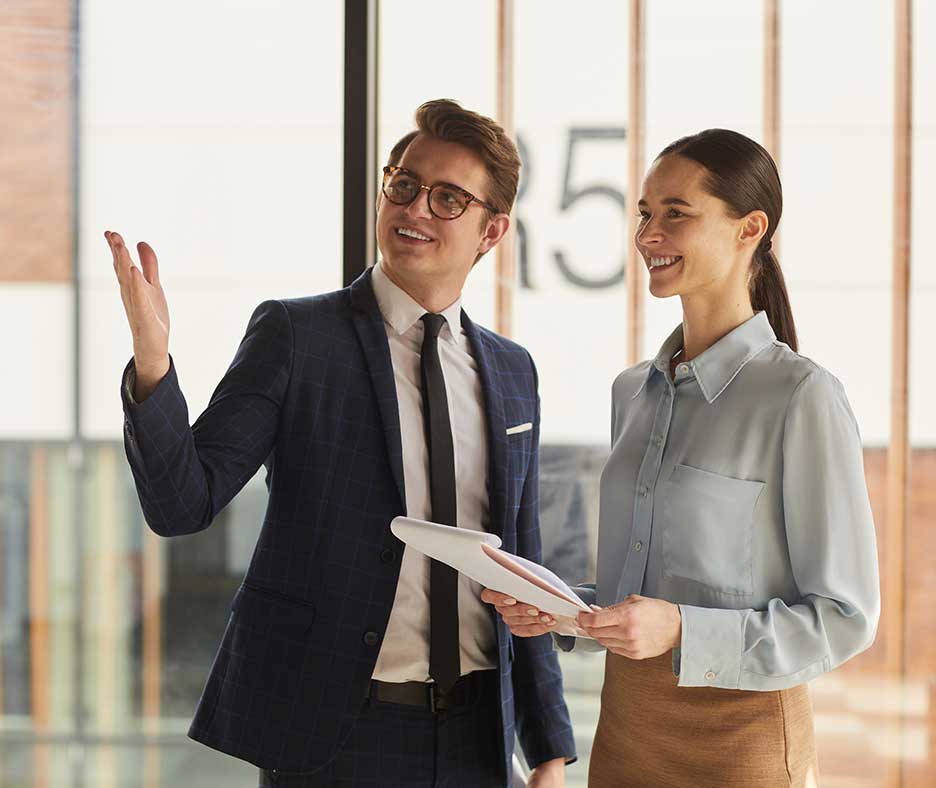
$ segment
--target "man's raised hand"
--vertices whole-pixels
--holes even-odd
[[[112,252],[114,269],[118,280],[122,300],[132,335],[136,376],[135,396],[139,400],[145,399],[167,372],[170,366],[168,346],[169,330],[169,314],[166,298],[159,279],[158,263],[155,252],[146,242],[140,242],[137,247],[142,270],[135,265],[121,236],[117,232],[105,231],[105,237]]]

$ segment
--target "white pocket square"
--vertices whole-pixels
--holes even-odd
[[[507,428],[506,433],[508,436],[529,431],[533,428],[533,423],[522,423],[524,424],[517,425],[513,427]]]

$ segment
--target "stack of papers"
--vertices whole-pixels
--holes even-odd
[[[432,558],[446,564],[485,587],[508,595],[556,618],[557,624],[550,630],[558,633],[588,637],[573,620],[580,611],[591,612],[589,606],[563,581],[546,567],[500,549],[501,539],[494,534],[398,516],[391,523],[391,532],[407,545]]]

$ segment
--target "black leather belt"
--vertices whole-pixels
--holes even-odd
[[[461,677],[448,692],[441,692],[435,683],[411,682],[400,683],[372,680],[369,685],[367,697],[378,701],[423,707],[435,713],[472,704],[488,693],[496,691],[496,670],[483,670],[472,672]]]

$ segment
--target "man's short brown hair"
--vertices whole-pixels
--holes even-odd
[[[463,108],[455,101],[448,99],[438,99],[424,103],[416,110],[415,117],[417,128],[400,139],[391,150],[388,161],[389,166],[398,165],[406,149],[416,136],[421,133],[443,141],[462,145],[478,155],[487,170],[489,193],[485,200],[497,208],[498,213],[509,214],[516,197],[521,163],[516,146],[500,125],[490,118]]]

